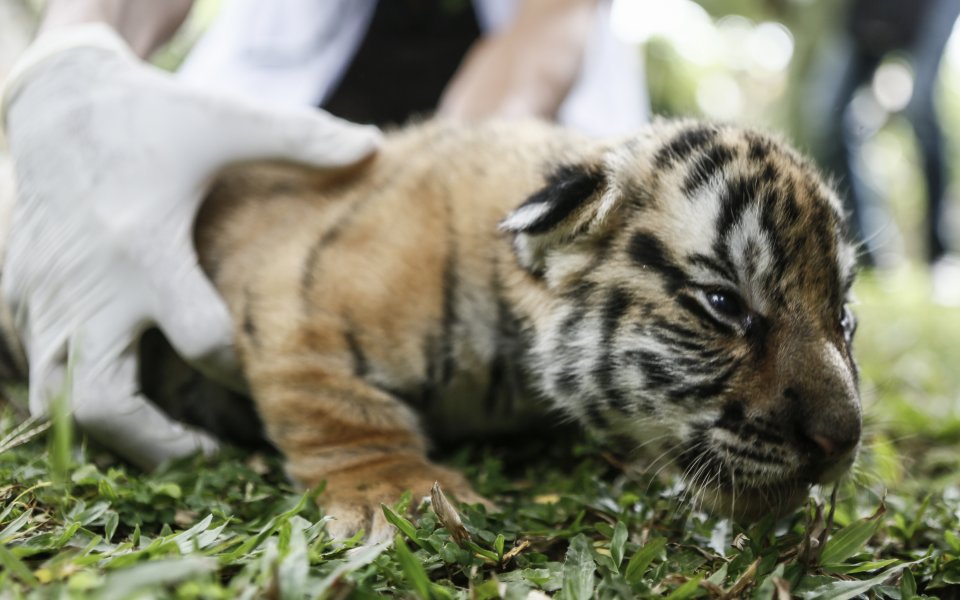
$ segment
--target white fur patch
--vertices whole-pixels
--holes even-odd
[[[516,232],[524,230],[540,220],[551,208],[550,203],[546,202],[537,203],[524,205],[517,209],[501,222],[500,227],[503,230]]]
[[[739,223],[732,229],[728,244],[729,253],[735,262],[741,292],[751,307],[763,314],[770,310],[768,300],[760,283],[774,263],[773,254],[768,237],[761,227],[761,207],[757,204],[751,204],[744,212]],[[749,275],[748,261],[753,261],[754,272],[752,280]]]

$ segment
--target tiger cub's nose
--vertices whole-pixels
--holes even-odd
[[[812,432],[803,432],[804,437],[811,442],[822,454],[824,459],[831,460],[836,460],[849,454],[856,446],[860,437],[858,428],[855,436],[833,437],[822,433]]]
[[[791,402],[796,438],[812,455],[815,462],[834,462],[846,458],[858,445],[861,435],[861,416],[858,402],[853,398],[836,399],[828,402],[809,393],[805,394],[795,388],[788,388],[784,394]]]

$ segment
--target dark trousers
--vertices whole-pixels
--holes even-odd
[[[919,147],[926,190],[927,207],[924,231],[927,239],[927,259],[933,263],[949,249],[943,225],[949,173],[944,140],[934,102],[935,85],[943,52],[960,11],[960,0],[934,0],[919,24],[920,28],[909,47],[902,49],[912,68],[914,77],[913,94],[903,114],[911,125]],[[828,167],[839,177],[852,219],[852,231],[864,244],[864,260],[870,264],[874,263],[878,254],[882,231],[889,219],[883,202],[878,199],[859,168],[862,148],[867,136],[849,117],[849,105],[858,89],[870,80],[884,56],[853,42],[846,56],[839,57],[843,62],[841,73],[833,91],[832,111],[824,157]]]

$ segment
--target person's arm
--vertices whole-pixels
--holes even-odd
[[[548,118],[554,116],[578,76],[584,52],[593,24],[597,0],[521,0],[517,15],[504,30],[482,38],[472,47],[442,96],[437,114],[456,118],[475,119],[489,116],[518,117],[534,116]]]
[[[39,31],[40,35],[84,23],[104,23],[118,33],[138,56],[145,58],[171,37],[183,23],[195,0],[49,0]]]
[[[62,398],[81,430],[132,462],[148,469],[167,459],[217,447],[209,435],[179,426],[140,393],[138,341],[145,328],[158,327],[181,356],[207,373],[231,378],[237,367],[232,351],[234,326],[227,307],[199,266],[192,238],[193,220],[215,174],[228,163],[266,158],[291,160],[331,169],[353,165],[377,150],[380,131],[347,123],[313,108],[275,110],[237,97],[194,89],[140,60],[114,27],[146,53],[163,40],[177,19],[159,8],[170,0],[93,1],[65,0],[53,3],[44,30],[13,67],[0,96],[0,116],[15,168],[16,194],[2,272],[2,296],[17,336],[6,346],[23,349],[28,367],[30,412],[35,415],[48,415],[56,398]],[[152,25],[128,9],[156,10],[168,16]]]

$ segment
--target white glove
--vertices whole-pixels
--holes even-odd
[[[286,158],[327,167],[347,166],[373,153],[380,141],[379,130],[349,124],[314,109],[279,112],[190,88],[138,60],[117,35],[104,25],[84,25],[38,39],[16,66],[3,95],[2,115],[15,167],[17,197],[3,270],[2,290],[28,358],[31,413],[46,414],[55,395],[65,391],[76,422],[87,433],[137,465],[150,468],[167,459],[217,447],[213,439],[170,420],[138,392],[136,343],[145,328],[156,323],[181,355],[215,373],[236,370],[231,349],[233,327],[225,305],[199,267],[191,236],[194,219],[213,173],[229,162],[267,157]]]

